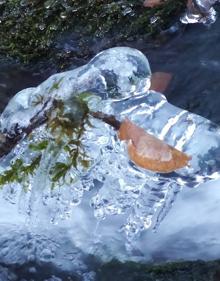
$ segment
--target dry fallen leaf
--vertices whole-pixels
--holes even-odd
[[[152,8],[160,5],[163,4],[164,0],[145,0],[143,4],[144,7],[147,7]]]
[[[158,92],[163,93],[165,92],[172,78],[172,74],[170,73],[160,72],[156,72],[152,74],[151,79],[151,85],[150,90],[153,90]]]
[[[191,159],[191,157],[184,153],[172,147],[150,134],[127,119],[122,122],[118,133],[120,140],[128,140],[128,153],[131,160],[139,166],[146,169],[156,172],[164,173],[168,173],[188,165],[188,163]]]

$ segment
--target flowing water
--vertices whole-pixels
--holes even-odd
[[[178,108],[167,102],[165,96],[149,90],[150,68],[147,60],[140,52],[126,48],[120,48],[107,51],[97,56],[88,64],[75,70],[52,76],[36,88],[30,88],[19,93],[9,104],[1,117],[1,130],[11,135],[21,128],[28,125],[32,117],[45,111],[55,99],[62,99],[67,111],[72,101],[71,97],[87,92],[86,99],[91,110],[98,110],[115,115],[121,120],[127,117],[153,134],[193,156],[190,166],[168,175],[149,172],[135,166],[128,158],[125,143],[119,142],[115,131],[103,122],[90,117],[84,132],[80,137],[83,152],[90,165],[85,168],[79,160],[77,168],[69,170],[65,180],[54,187],[50,172],[55,163],[67,161],[67,153],[64,148],[52,154],[53,143],[48,146],[41,156],[40,165],[33,174],[29,176],[26,183],[4,185],[1,196],[1,236],[0,240],[1,280],[31,280],[95,280],[96,262],[89,256],[93,255],[105,261],[115,257],[124,260],[136,260],[140,261],[180,259],[217,258],[220,247],[218,239],[219,227],[218,218],[220,194],[218,190],[219,164],[219,127],[207,119]],[[218,21],[210,30],[201,26],[190,28],[183,35],[175,38],[159,50],[141,48],[150,60],[153,70],[164,70],[174,73],[174,79],[167,93],[168,101],[205,117],[215,122],[219,123],[218,104],[218,91],[219,87],[218,74],[219,69],[218,46],[219,42]],[[51,133],[46,131],[47,127],[44,125],[34,131],[31,139],[23,139],[8,156],[3,159],[1,166],[1,172],[7,171],[8,167],[19,157],[28,165],[38,153],[31,150],[29,146],[43,140],[52,138]],[[39,98],[44,101],[43,110]],[[213,183],[209,186],[209,181],[215,179]],[[196,216],[191,215],[196,211]]]

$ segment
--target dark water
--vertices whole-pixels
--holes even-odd
[[[12,265],[0,264],[0,280],[3,281],[26,281],[24,280],[33,281],[41,281],[45,280],[52,281],[58,281],[62,280],[69,281],[78,281],[82,279],[75,273],[71,273],[60,271],[60,270],[49,263],[41,264],[33,263],[29,263],[31,264],[26,264],[22,266],[18,265]]]
[[[5,60],[4,58],[0,58],[0,112],[2,112],[4,108],[12,97],[21,90],[25,88],[31,87],[35,87],[51,75],[57,70],[51,66],[46,66],[45,64],[31,65],[25,65],[25,66],[13,61]]]
[[[127,44],[127,45],[138,48],[140,50],[148,57],[151,66],[152,72],[159,71],[169,72],[173,74],[172,82],[166,92],[166,95],[169,101],[175,105],[203,116],[217,123],[220,123],[220,115],[219,111],[220,105],[220,26],[220,19],[215,24],[209,27],[201,25],[195,25],[187,26],[181,30],[178,33],[162,45],[158,40],[158,46],[154,46],[153,44],[147,44],[141,41],[134,44]]]
[[[177,34],[161,45],[149,44],[141,41],[133,43],[125,44],[139,49],[145,53],[149,60],[151,65],[152,71],[163,71],[173,73],[173,79],[166,93],[167,98],[171,103],[203,116],[215,122],[220,124],[220,25],[220,19],[215,24],[210,27],[199,25],[188,26]],[[13,95],[21,89],[38,85],[41,82],[54,72],[54,68],[48,66],[46,69],[34,67],[25,67],[15,63],[7,63],[2,61],[0,69],[0,96],[1,100],[0,107],[1,111]],[[74,273],[72,274],[61,272],[50,264],[28,264],[21,267],[16,265],[7,266],[9,265],[0,264],[0,273],[2,273],[0,281],[15,280],[74,280],[82,279]],[[58,279],[51,276],[56,276]]]
[[[159,50],[155,50],[149,53],[150,60],[153,70],[162,70],[170,72],[174,75],[173,80],[167,92],[168,99],[171,103],[203,116],[217,123],[220,123],[220,114],[219,110],[220,106],[220,28],[220,21],[217,21],[217,23],[209,28],[202,26],[190,26],[186,29],[184,34],[174,39]]]

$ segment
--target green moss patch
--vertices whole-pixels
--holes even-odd
[[[67,32],[79,34],[78,45],[85,55],[85,49],[90,47],[86,43],[85,38],[102,38],[107,36],[113,38],[116,43],[122,40],[133,40],[147,34],[155,34],[168,27],[173,21],[175,16],[180,14],[185,5],[185,1],[181,0],[169,0],[163,5],[152,9],[143,7],[143,1],[129,0],[114,1],[110,0],[64,0],[49,0],[45,1],[41,0],[32,1],[28,0],[7,0],[4,4],[0,4],[0,52],[4,54],[22,59],[24,61],[29,61],[41,57],[46,57],[54,55],[53,49],[54,41],[57,36]]]

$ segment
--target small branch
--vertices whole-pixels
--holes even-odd
[[[23,128],[19,128],[18,124],[16,124],[15,130],[13,133],[9,134],[0,133],[0,158],[9,154],[19,142],[20,141],[24,138],[31,134],[33,130],[39,127],[44,124],[48,121],[48,113],[51,108],[47,110],[45,110],[48,104],[49,100],[44,104],[44,105],[40,111],[30,120],[30,124],[27,127]],[[90,112],[89,114],[93,117],[103,121],[104,122],[113,127],[118,131],[121,125],[121,122],[116,119],[114,115],[108,115],[101,112]]]
[[[108,115],[101,112],[90,112],[90,115],[94,117],[95,118],[99,119],[111,126],[113,127],[117,130],[119,130],[120,126],[121,126],[121,122],[116,119],[114,115]]]
[[[50,100],[49,98],[44,104],[40,111],[37,112],[35,116],[30,119],[30,123],[27,127],[23,128],[19,128],[19,124],[15,124],[15,129],[13,133],[9,133],[3,134],[5,133],[0,133],[0,158],[9,154],[12,150],[18,143],[21,139],[31,134],[32,131],[37,128],[44,124],[48,119],[47,114],[49,110],[45,111],[46,108]]]

